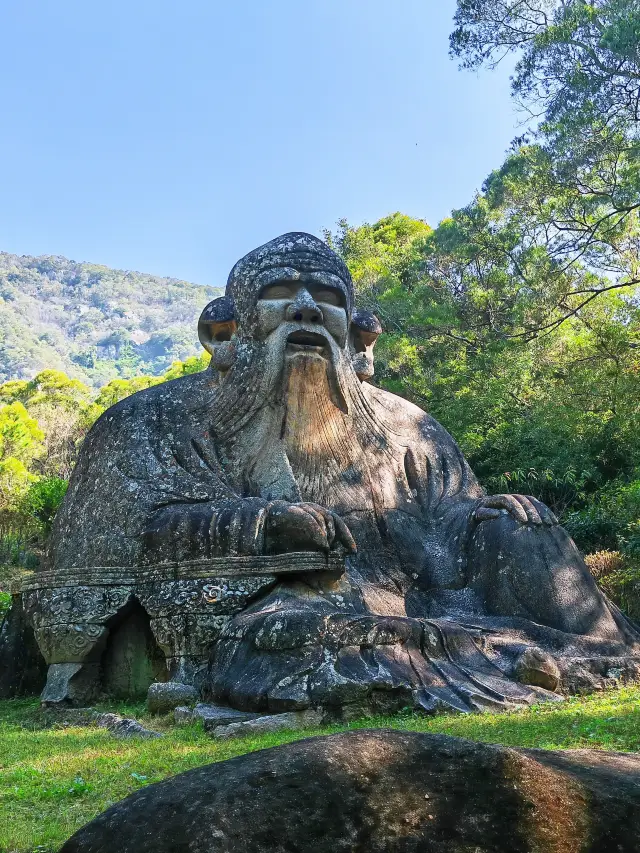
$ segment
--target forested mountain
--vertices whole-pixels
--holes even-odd
[[[195,322],[207,302],[222,292],[217,288],[194,285],[184,281],[71,261],[59,256],[34,257],[0,253],[0,381],[11,379],[29,379],[45,368],[59,370],[96,388],[115,378],[126,378],[143,373],[156,375],[165,371],[173,361],[200,354]]]

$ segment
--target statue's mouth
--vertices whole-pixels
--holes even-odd
[[[300,352],[315,353],[326,357],[326,353],[328,346],[328,341],[323,335],[303,330],[297,330],[288,335],[286,343],[287,351],[293,353]]]

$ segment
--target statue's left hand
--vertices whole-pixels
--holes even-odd
[[[309,550],[329,551],[341,544],[349,553],[355,553],[357,549],[352,535],[344,521],[335,513],[317,504],[309,502],[291,503],[278,500],[269,503],[267,523],[265,532],[268,540],[268,547],[276,551]]]
[[[476,508],[473,517],[476,522],[480,522],[497,518],[505,511],[521,524],[552,526],[558,524],[558,520],[552,511],[536,498],[517,494],[500,494],[484,497]]]

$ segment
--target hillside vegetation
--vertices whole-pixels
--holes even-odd
[[[34,257],[0,253],[0,381],[11,379],[31,379],[44,368],[61,371],[94,387],[99,387],[114,378],[129,378],[138,374],[161,375],[176,359],[184,359],[200,353],[195,324],[202,308],[222,291],[216,288],[194,285],[184,281],[71,261],[59,256]]]

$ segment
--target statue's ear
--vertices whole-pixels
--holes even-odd
[[[212,301],[207,305],[200,316],[198,323],[198,336],[203,347],[211,354],[213,366],[222,372],[229,369],[233,361],[233,347],[230,342],[237,329],[237,323],[235,317],[235,306],[232,298],[228,296],[223,296]]]
[[[376,315],[365,309],[355,309],[352,317],[350,329],[350,341],[352,353],[352,362],[356,373],[361,381],[366,381],[374,376],[374,362],[373,349],[377,339],[382,332],[382,327]]]

